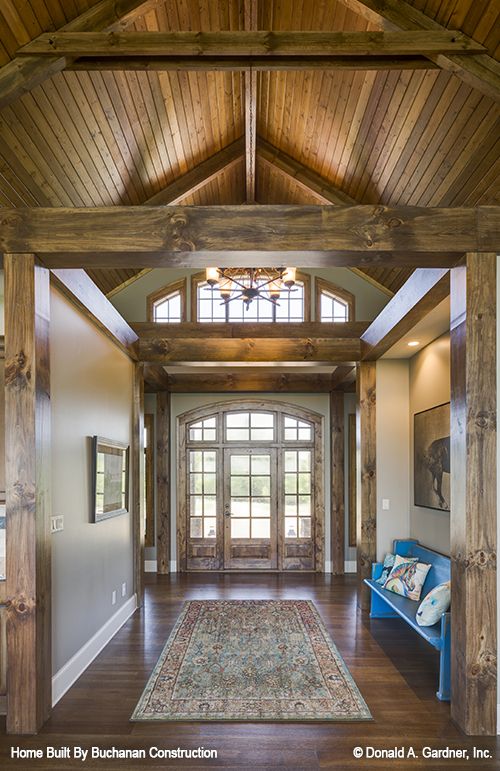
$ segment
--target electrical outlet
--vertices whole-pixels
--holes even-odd
[[[121,596],[124,597],[126,596],[127,587],[126,582],[123,582],[121,586]]]
[[[64,528],[64,515],[56,515],[51,517],[51,533],[61,532]]]
[[[382,509],[385,510],[390,510],[390,500],[388,499],[382,499]]]
[[[116,590],[113,590],[112,593],[112,605],[114,605],[116,604],[117,596]]]

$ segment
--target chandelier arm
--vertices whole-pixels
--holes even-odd
[[[243,296],[244,292],[241,292],[237,295],[233,296],[226,299],[222,300],[221,305],[227,305],[234,300],[241,298]]]

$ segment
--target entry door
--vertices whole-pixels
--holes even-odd
[[[242,448],[225,449],[224,458],[224,568],[229,569],[276,569],[278,564],[277,551],[277,454],[275,449]]]

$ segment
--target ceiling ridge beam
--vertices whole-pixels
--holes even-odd
[[[416,31],[422,30],[433,31],[444,31],[448,29],[418,9],[401,0],[340,0],[346,7],[367,20],[389,30]],[[453,73],[470,86],[497,102],[500,101],[500,63],[488,54],[484,53],[477,56],[468,57],[461,54],[428,54],[428,58],[443,69]]]
[[[0,69],[0,110],[8,105],[67,66],[68,58],[59,54],[48,56],[35,55],[23,56],[17,56]],[[111,32],[123,29],[135,21],[137,17],[162,4],[162,0],[102,0],[62,27],[59,31],[66,32]]]

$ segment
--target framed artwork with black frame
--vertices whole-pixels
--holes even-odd
[[[429,508],[450,512],[450,404],[449,402],[418,413],[414,414],[414,506]]]
[[[106,519],[128,513],[129,448],[127,444],[97,436],[92,436],[92,495],[91,522],[96,523]]]

